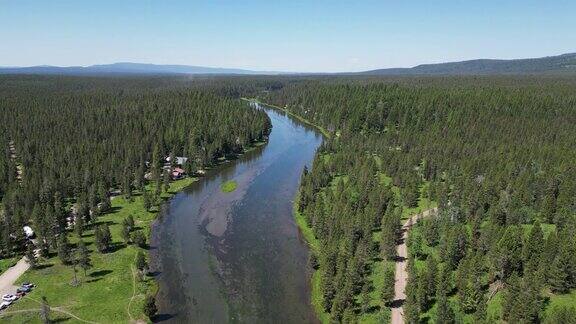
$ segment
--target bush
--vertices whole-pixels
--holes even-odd
[[[158,310],[156,304],[155,297],[151,295],[147,295],[144,302],[143,311],[145,315],[151,319],[152,319],[157,312]]]

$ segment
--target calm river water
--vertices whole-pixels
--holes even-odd
[[[322,135],[316,130],[278,111],[265,108],[273,126],[268,145],[246,154],[236,161],[208,172],[205,177],[174,197],[166,204],[153,229],[151,255],[160,288],[158,299],[159,312],[158,321],[177,323],[312,323],[317,321],[310,303],[309,271],[307,267],[308,250],[293,219],[292,206],[304,165],[310,166],[316,150],[322,141]],[[230,193],[221,192],[220,185],[227,180],[237,180],[238,188]]]

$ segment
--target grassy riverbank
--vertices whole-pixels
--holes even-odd
[[[157,289],[157,282],[151,277],[144,277],[142,281],[137,279],[135,268],[136,253],[141,250],[148,254],[146,249],[140,248],[133,244],[126,245],[122,237],[122,221],[129,216],[134,217],[136,230],[143,231],[146,237],[150,237],[151,227],[160,208],[155,207],[148,211],[144,208],[142,192],[134,191],[132,202],[120,196],[112,199],[110,212],[99,217],[97,223],[88,225],[84,231],[82,239],[90,251],[92,268],[85,273],[77,266],[77,275],[80,285],[75,287],[71,285],[74,275],[73,267],[62,265],[55,251],[47,258],[41,258],[39,268],[25,272],[18,282],[30,281],[38,286],[33,292],[0,314],[0,321],[7,323],[41,323],[39,316],[40,299],[44,295],[52,308],[51,317],[53,321],[64,321],[104,323],[125,323],[131,321],[148,321],[143,312],[144,297],[148,294],[153,294]],[[94,232],[95,226],[108,223],[112,238],[111,250],[103,254],[96,251]],[[161,194],[162,201],[166,201],[199,179],[191,177],[171,182],[169,190]],[[266,140],[254,143],[243,152],[246,153],[266,144]],[[74,245],[79,241],[76,234],[68,233],[70,243]],[[217,165],[228,163],[235,159],[222,159]],[[150,192],[156,187],[150,183],[145,189]],[[231,183],[225,189],[233,191]]]
[[[313,271],[310,284],[311,290],[311,302],[318,319],[324,324],[330,323],[330,315],[323,310],[322,303],[321,276],[319,271]],[[297,209],[299,199],[297,194],[294,203],[293,211],[296,223],[299,229],[310,248],[315,255],[319,255],[320,251],[319,241],[318,241],[313,232],[311,227],[307,223],[305,217]]]
[[[82,237],[90,252],[93,267],[85,274],[79,267],[77,275],[81,285],[75,287],[70,284],[74,276],[72,267],[62,265],[56,253],[40,261],[40,267],[25,273],[18,281],[30,281],[38,286],[31,294],[13,305],[5,314],[12,312],[38,309],[41,296],[45,296],[51,306],[68,312],[83,320],[104,323],[116,323],[145,318],[142,308],[145,295],[156,288],[153,278],[145,277],[143,281],[135,280],[134,261],[140,248],[132,244],[127,246],[122,239],[122,221],[129,216],[134,217],[136,229],[144,232],[149,238],[152,223],[159,209],[145,210],[141,193],[135,192],[132,202],[120,197],[113,198],[111,212],[99,217],[97,224],[108,224],[112,235],[112,247],[110,252],[104,254],[97,252],[94,242],[94,226],[88,226]],[[4,316],[1,321],[10,323],[39,322],[38,311],[33,311]],[[196,178],[185,178],[171,183],[169,192],[162,193],[161,197],[166,200],[198,179]],[[53,311],[53,320],[74,319],[70,315]],[[74,244],[79,240],[75,234],[69,233],[70,243]],[[152,191],[152,185],[147,189]]]

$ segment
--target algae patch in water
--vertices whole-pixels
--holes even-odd
[[[233,192],[237,187],[237,182],[232,180],[224,182],[221,186],[221,190],[226,193]]]

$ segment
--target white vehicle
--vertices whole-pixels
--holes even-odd
[[[35,234],[31,227],[29,226],[24,226],[23,229],[24,232],[26,237],[27,238],[29,239],[34,238]]]
[[[12,302],[10,301],[5,301],[1,303],[0,304],[0,310],[2,310],[6,308],[12,304]]]
[[[2,300],[4,300],[6,302],[12,302],[18,299],[19,298],[15,295],[10,294],[6,294],[2,296]]]

